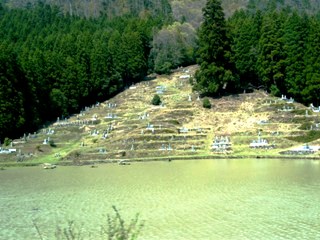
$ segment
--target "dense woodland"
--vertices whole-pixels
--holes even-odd
[[[250,1],[250,9],[237,11],[226,19],[220,1],[209,0],[202,11],[198,9],[184,15],[182,9],[190,9],[177,1],[172,1],[160,0],[158,1],[142,1],[144,5],[138,1],[130,1],[131,10],[123,11],[119,14],[109,6],[107,9],[113,13],[100,12],[86,17],[60,8],[56,5],[34,4],[19,8],[12,8],[13,1],[5,1],[0,8],[0,140],[20,136],[25,132],[32,132],[46,122],[72,114],[86,106],[109,98],[133,83],[140,81],[150,72],[169,73],[171,69],[184,65],[198,63],[201,67],[194,80],[194,89],[207,96],[217,96],[255,88],[262,88],[276,95],[284,94],[304,103],[320,105],[320,29],[320,19],[314,9],[296,12],[294,8],[280,7],[278,1],[263,7],[257,5],[257,1]],[[109,4],[113,1],[104,1]]]
[[[194,88],[204,95],[217,96],[228,93],[232,93],[254,88],[261,88],[277,96],[284,94],[293,98],[297,101],[307,104],[313,103],[317,107],[320,103],[320,24],[320,15],[309,15],[295,11],[290,8],[279,9],[276,5],[272,5],[265,11],[258,10],[254,12],[242,10],[236,12],[226,21],[219,0],[209,0],[204,10],[204,20],[199,30],[199,38],[198,61],[201,67],[197,74]]]
[[[7,9],[2,7],[0,11],[0,106],[0,140],[7,136],[13,137],[26,131],[34,130],[47,121],[71,114],[90,104],[107,99],[131,84],[140,80],[147,75],[148,65],[148,58],[153,31],[161,27],[165,22],[166,17],[161,15],[157,17],[144,17],[126,16],[110,19],[103,17],[89,19],[68,15],[63,15],[58,8],[47,5],[39,4],[31,9]]]

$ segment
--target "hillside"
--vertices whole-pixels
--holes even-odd
[[[131,160],[175,159],[194,158],[239,157],[274,157],[293,156],[280,153],[302,145],[305,141],[314,146],[320,145],[319,113],[315,113],[298,103],[289,103],[283,100],[271,96],[261,91],[223,97],[219,99],[209,99],[212,105],[211,109],[202,108],[202,100],[193,92],[189,83],[188,75],[193,75],[198,66],[177,69],[172,75],[164,76],[160,75],[151,80],[141,82],[127,89],[110,100],[86,108],[78,114],[65,119],[59,119],[55,122],[32,134],[26,134],[22,137],[13,141],[12,145],[6,148],[16,149],[17,153],[1,154],[0,159],[2,165],[31,165],[46,162],[62,164],[92,164],[96,162],[104,162],[117,161],[122,159]],[[232,148],[227,151],[212,151],[213,140],[222,137],[228,137],[232,144]],[[261,137],[276,146],[271,149],[249,149],[249,143],[258,138],[258,133]],[[151,100],[158,91],[164,106],[155,106],[151,104]],[[307,156],[320,158],[319,152]]]
[[[199,0],[197,1],[189,0],[120,0],[116,1],[110,0],[87,0],[89,1],[77,0],[62,1],[54,0],[42,0],[41,2],[48,4],[57,6],[63,10],[63,12],[72,15],[91,17],[96,17],[104,14],[109,17],[120,16],[128,13],[142,16],[146,14],[156,15],[161,14],[167,15],[173,12],[173,17],[179,21],[184,18],[191,23],[199,24],[202,18],[202,10],[207,0]],[[259,9],[263,10],[272,5],[278,8],[289,6],[295,9],[303,10],[311,14],[316,12],[319,10],[320,4],[318,0],[275,0],[271,1],[267,0],[221,0],[226,16],[231,16],[236,10],[248,8],[253,9]],[[1,0],[7,6],[11,8],[30,7],[40,1],[34,0]]]

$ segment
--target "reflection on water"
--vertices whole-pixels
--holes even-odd
[[[112,212],[111,205],[116,205],[125,220],[130,220],[138,212],[146,224],[142,231],[141,239],[320,239],[320,233],[320,165],[313,161],[260,160],[218,160],[135,163],[129,166],[101,165],[97,168],[84,167],[59,167],[53,170],[45,170],[38,167],[8,169],[0,172],[0,239],[40,239],[32,222],[35,221],[41,231],[43,239],[54,239],[56,225],[65,226],[68,220],[74,220],[82,229],[85,239],[97,239],[107,214]]]

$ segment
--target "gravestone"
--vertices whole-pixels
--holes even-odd
[[[165,144],[162,144],[159,150],[166,150]]]
[[[98,129],[94,129],[91,133],[91,136],[97,136],[99,133],[100,132],[96,130]]]
[[[149,130],[154,131],[154,125],[153,125],[149,123],[148,124],[146,129]]]
[[[283,95],[282,93],[281,100],[287,100],[287,99],[286,95]]]
[[[50,127],[47,132],[47,135],[53,135],[55,133],[54,129],[50,129]]]
[[[190,129],[183,127],[179,129],[179,132],[182,133],[187,133],[190,131],[188,130]]]
[[[191,147],[191,151],[194,152],[195,152],[195,149],[193,144]]]
[[[105,132],[102,137],[104,139],[108,138],[108,132]]]
[[[290,103],[294,103],[294,100],[291,96],[290,99],[286,102]]]

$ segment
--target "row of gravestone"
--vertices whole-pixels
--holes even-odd
[[[108,129],[105,129],[102,133],[102,139],[104,139],[108,138],[108,136],[111,132],[112,130],[113,132],[114,128],[113,124],[109,124],[107,128]],[[96,129],[92,130],[91,130],[89,134],[91,135],[89,136],[99,136],[100,134],[100,132]]]

